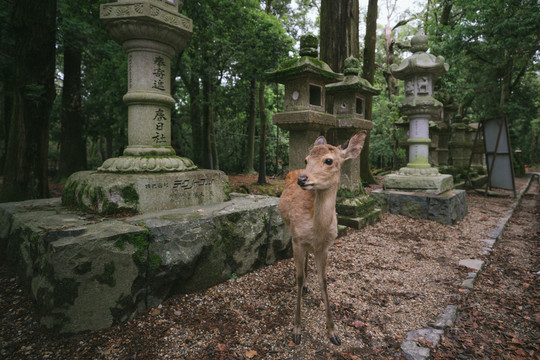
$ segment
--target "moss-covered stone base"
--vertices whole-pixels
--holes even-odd
[[[220,203],[229,199],[230,188],[228,178],[223,172],[210,170],[191,171],[153,174],[148,173],[132,174],[105,173],[90,171],[77,172],[68,178],[62,196],[62,201],[64,205],[84,211],[100,214],[130,214],[147,213],[190,206]]]
[[[367,195],[363,195],[352,198],[339,198],[336,205],[336,209],[338,217],[338,224],[357,229],[360,229],[373,224],[381,220],[381,210],[375,208],[375,201]]]
[[[282,221],[277,208],[277,198],[258,196],[235,196],[230,201],[210,205],[190,207],[123,218],[103,218],[63,207],[59,198],[0,204],[0,261],[10,261],[19,271],[21,279],[38,306],[42,325],[61,333],[73,333],[104,328],[132,318],[140,311],[157,305],[170,295],[182,291],[192,291],[208,287],[235,276],[241,275],[259,266],[291,256],[290,235]]]
[[[376,206],[393,214],[399,214],[414,218],[418,218],[431,220],[446,224],[454,224],[464,218],[468,212],[466,197],[466,192],[463,190],[451,190],[439,195],[417,192],[410,192],[386,190],[377,190],[370,193],[370,196],[375,200]]]

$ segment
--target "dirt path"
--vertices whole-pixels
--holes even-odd
[[[514,213],[502,238],[496,245],[487,265],[480,274],[473,291],[460,303],[460,313],[455,327],[447,331],[438,350],[434,354],[434,359],[539,359],[540,349],[539,337],[540,333],[540,258],[540,198],[538,176]]]

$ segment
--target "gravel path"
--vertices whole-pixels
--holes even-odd
[[[461,284],[471,270],[458,264],[463,259],[488,260],[490,256],[482,253],[488,234],[497,229],[501,220],[516,201],[511,198],[488,198],[468,192],[469,215],[457,225],[449,226],[385,213],[381,222],[362,230],[350,230],[346,236],[339,238],[331,250],[328,269],[329,293],[342,346],[336,347],[326,339],[323,307],[311,260],[308,281],[310,290],[304,298],[302,345],[296,346],[291,342],[292,318],[295,295],[294,266],[292,260],[285,260],[201,292],[172,297],[156,308],[150,309],[133,320],[109,329],[70,336],[55,336],[39,326],[33,305],[20,288],[10,268],[6,264],[0,265],[0,358],[15,359],[402,359],[400,346],[409,331],[424,328],[450,305],[462,304],[469,296]],[[515,179],[519,191],[527,184],[528,178]],[[446,358],[442,351],[438,357]],[[449,349],[453,346],[446,340]]]

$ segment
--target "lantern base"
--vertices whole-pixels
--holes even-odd
[[[402,191],[421,192],[438,195],[454,188],[453,179],[451,175],[439,173],[437,168],[411,168],[407,167],[402,169],[396,174],[392,174],[387,176],[384,181],[383,186],[385,190],[395,190]]]

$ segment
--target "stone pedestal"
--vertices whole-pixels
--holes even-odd
[[[380,208],[376,208],[376,203],[374,199],[366,195],[350,198],[340,198],[336,205],[336,209],[338,216],[338,224],[357,229],[360,229],[373,224],[381,220],[381,216],[382,212]]]
[[[397,214],[410,217],[430,220],[449,225],[455,224],[466,216],[468,212],[465,190],[456,190],[454,189],[438,195],[421,192],[410,192],[390,190],[374,190],[370,195],[375,201],[376,206],[393,214]]]
[[[200,171],[174,172],[167,172],[156,174],[144,174],[140,173],[130,174],[118,174],[87,171],[76,173],[69,177],[64,189],[62,199],[64,205],[74,207],[80,210],[102,214],[128,213],[133,214],[149,213],[153,212],[199,205],[220,203],[229,200],[229,185],[228,178],[222,171],[208,170]]]
[[[281,128],[289,131],[289,167],[292,169],[300,169],[305,167],[305,158],[308,154],[316,139],[322,135],[324,136],[329,129],[335,126],[335,119],[333,115],[319,111],[309,110],[300,110],[274,114],[272,122]]]

